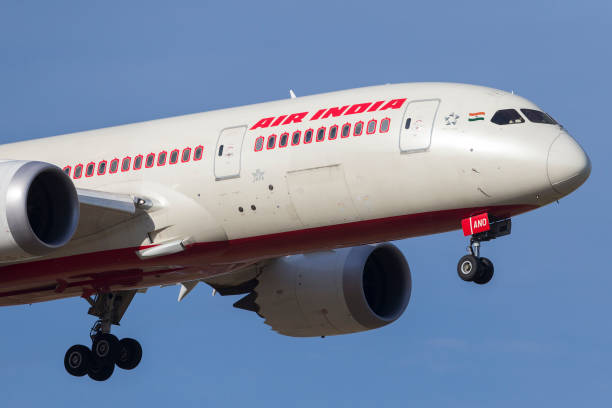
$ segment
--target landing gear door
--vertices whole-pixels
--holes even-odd
[[[440,101],[439,99],[413,101],[408,104],[405,111],[401,129],[399,146],[402,153],[418,152],[428,150],[431,144],[434,122]]]
[[[221,180],[240,177],[241,159],[241,153],[244,136],[246,130],[246,126],[240,126],[223,129],[220,134],[216,148],[215,155],[215,176],[216,180]]]

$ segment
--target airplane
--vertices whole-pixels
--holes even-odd
[[[481,243],[510,234],[512,217],[536,209],[570,194],[586,181],[592,171],[589,156],[558,122],[529,100],[512,93],[476,85],[445,83],[407,83],[368,87],[309,96],[287,98],[283,100],[7,144],[0,147],[0,227],[0,306],[27,304],[80,296],[89,303],[88,313],[98,319],[90,332],[91,346],[74,345],[65,353],[64,366],[69,374],[104,382],[117,368],[133,370],[143,357],[138,340],[111,335],[112,325],[118,325],[135,295],[157,286],[179,285],[179,302],[201,281],[221,295],[243,295],[233,306],[256,313],[275,331],[286,336],[305,337],[339,335],[378,328],[396,321],[407,307],[412,289],[411,272],[405,256],[389,241],[461,229],[469,240],[468,250],[456,266],[460,279],[483,286],[493,278],[494,263],[481,255]]]

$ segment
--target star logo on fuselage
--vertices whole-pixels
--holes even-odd
[[[264,172],[259,169],[256,169],[256,171],[252,173],[253,178],[253,182],[262,181],[264,180]]]
[[[445,124],[448,126],[452,125],[456,125],[458,118],[459,120],[459,115],[458,115],[453,112],[445,116]]]

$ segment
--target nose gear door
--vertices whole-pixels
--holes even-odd
[[[413,101],[408,104],[405,111],[401,129],[399,145],[400,151],[403,153],[417,152],[429,149],[431,142],[434,122],[440,101],[439,99]]]
[[[241,157],[241,153],[244,135],[246,131],[246,126],[241,126],[223,129],[220,134],[215,153],[215,176],[216,180],[220,180],[240,177]]]

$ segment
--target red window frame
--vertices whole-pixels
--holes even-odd
[[[167,151],[163,150],[164,151],[160,151],[157,156],[157,160],[156,162],[158,167],[160,167],[165,166],[168,160],[168,156]],[[163,155],[163,163],[162,161],[160,165],[160,155],[161,157],[163,153],[164,157]]]
[[[355,126],[353,126],[353,136],[361,136],[363,133],[364,127],[364,123],[363,121],[359,121],[355,123]],[[357,129],[359,124],[361,124],[361,129],[359,133],[357,133]]]
[[[185,147],[181,153],[181,161],[182,163],[189,162],[191,158],[191,148],[187,147],[186,149]],[[188,153],[187,157],[185,160],[184,158],[186,150]]]
[[[271,150],[275,148],[276,146],[276,134],[272,134],[270,135],[269,135],[266,141],[266,148],[267,150]],[[272,147],[270,147],[270,139],[273,139],[273,143]]]
[[[288,146],[289,144],[289,140],[290,134],[287,132],[283,132],[279,137],[279,143],[278,147],[280,148],[284,148]],[[282,138],[284,135],[288,135],[287,136],[286,144],[284,145],[285,146],[281,145]]]
[[[304,139],[303,143],[306,144],[311,144],[315,137],[314,129],[312,128],[308,128],[304,133]],[[309,131],[311,132],[311,136],[310,141],[306,141],[306,135]]]
[[[262,151],[264,148],[266,144],[266,140],[265,137],[261,136],[260,136],[255,139],[254,150],[256,152]],[[258,149],[257,146],[258,140],[261,140],[261,148]]]
[[[94,175],[96,171],[95,162],[89,162],[85,167],[85,177],[88,178],[94,176]],[[87,169],[91,164],[93,166],[92,171],[90,175],[87,174]]]
[[[338,125],[331,125],[328,131],[328,140],[336,140],[338,137],[338,132],[339,128]],[[332,133],[332,129],[334,129],[335,127],[335,136],[332,138],[331,139]]]
[[[323,127],[318,128],[316,133],[314,136],[316,142],[321,142],[325,141],[325,136],[327,131],[326,127],[321,126]],[[320,130],[323,130],[323,136],[321,140],[319,140],[318,136]]]
[[[291,135],[291,144],[292,146],[299,145],[301,141],[301,131],[297,130],[298,131],[294,131]],[[294,137],[297,133],[298,135],[298,139],[296,143],[294,143]]]
[[[368,123],[366,129],[366,134],[372,134],[376,133],[376,131],[378,124],[376,119],[371,119]],[[372,132],[369,132],[370,123],[371,123],[374,122],[374,128]]]
[[[109,164],[109,173],[112,174],[117,173],[120,167],[119,165],[120,163],[118,162],[120,162],[118,158],[116,158],[112,160],[111,161]],[[115,170],[114,171],[112,170],[113,162],[117,162],[117,166]]]
[[[73,176],[74,179],[79,179],[82,177],[83,173],[83,164],[79,164],[75,166]],[[77,177],[77,169],[80,168],[80,173]]]
[[[132,168],[134,170],[138,170],[142,169],[142,168],[144,160],[144,156],[139,154],[134,157]],[[139,167],[136,167],[137,159],[139,158],[141,159]]]
[[[145,158],[145,168],[151,168],[155,166],[156,160],[156,154],[154,153],[149,153]],[[148,158],[152,156],[153,158],[151,165],[148,165]]]
[[[65,172],[64,173],[68,175],[68,177],[71,177],[72,173],[72,167],[70,166],[66,166],[61,170]],[[69,171],[66,171],[67,170]]]
[[[168,164],[173,165],[178,163],[181,157],[180,158],[180,153],[181,153],[179,149],[173,149],[170,153],[169,157]],[[171,159],[172,159],[172,155],[175,151],[177,155],[176,161],[173,163]]]
[[[104,175],[106,172],[108,168],[108,162],[105,160],[103,160],[98,163],[97,174],[98,175]],[[100,168],[103,163],[104,163],[104,169],[101,173]]]
[[[203,159],[204,149],[205,148],[201,145],[197,145],[194,150],[193,161],[198,161]],[[199,148],[200,150],[200,155],[199,159],[197,156],[197,152]]]
[[[350,137],[351,133],[351,123],[347,122],[348,123],[343,124],[340,130],[340,137],[342,138],[346,138]],[[344,132],[343,129],[348,126],[347,136],[344,136]]]
[[[120,168],[121,172],[125,172],[130,170],[131,164],[132,163],[131,156],[126,156],[121,160],[121,164]],[[126,159],[128,160],[128,164],[127,169],[124,170],[124,163]]]
[[[382,118],[379,124],[379,133],[385,133],[389,132],[390,128],[390,118],[388,117]],[[383,122],[386,121],[387,121],[387,130],[383,131],[382,128]]]

